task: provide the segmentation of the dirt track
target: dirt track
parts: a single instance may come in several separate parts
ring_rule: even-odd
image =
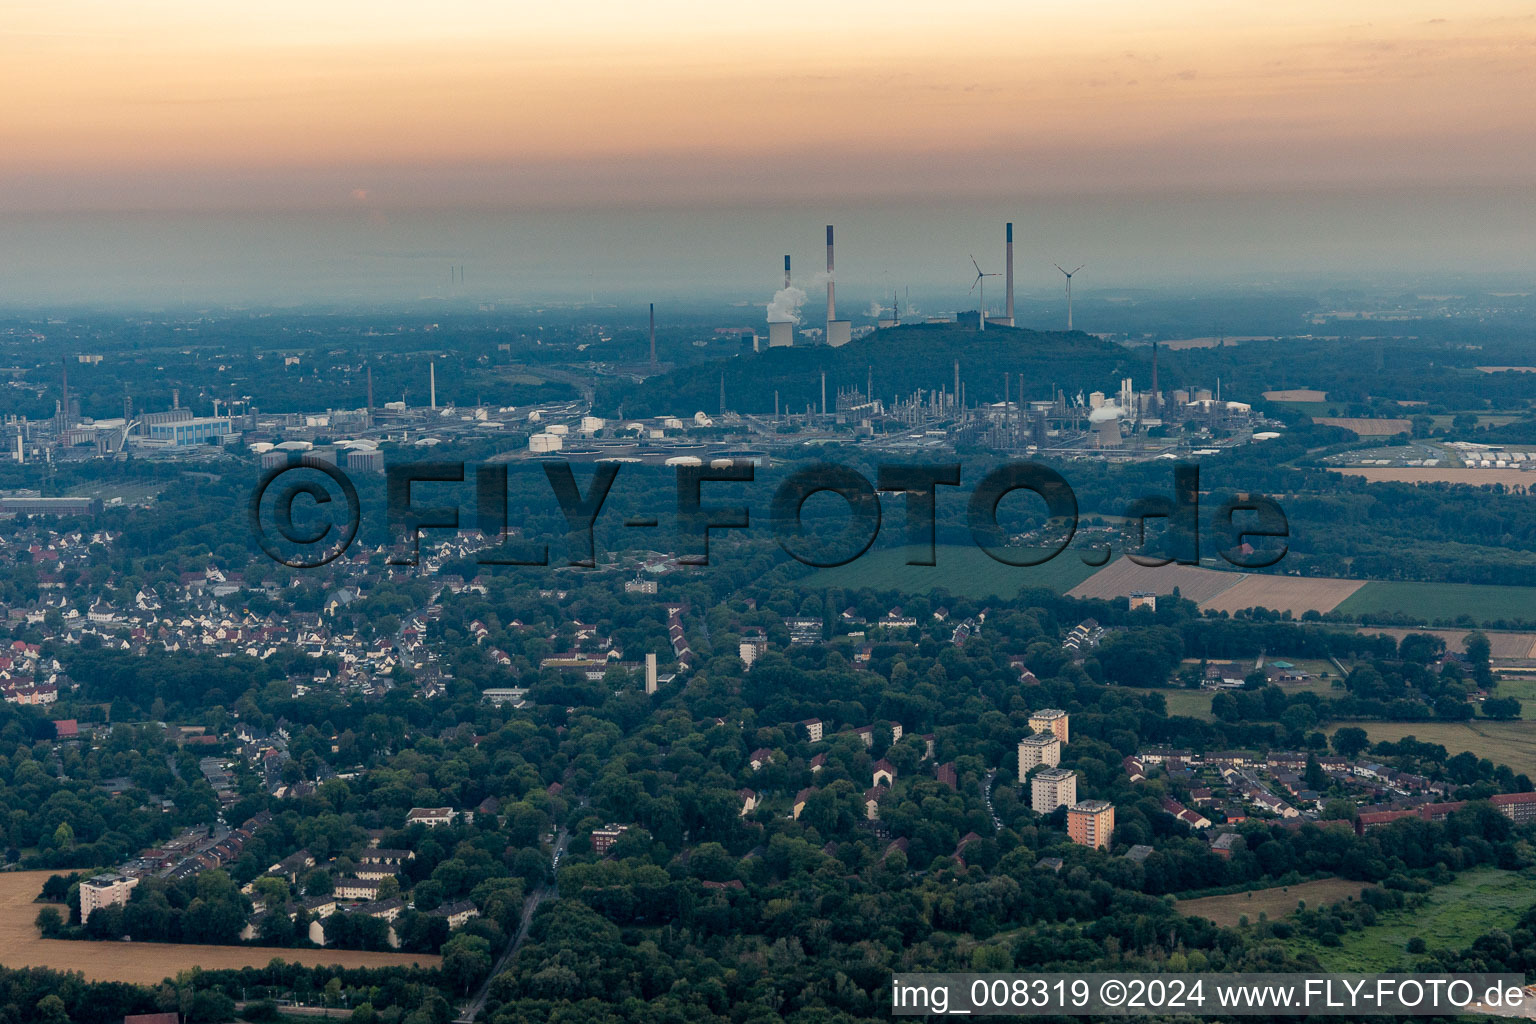
[[[338,964],[345,967],[439,966],[439,956],[340,950],[304,950],[252,947],[120,942],[92,942],[42,939],[33,923],[42,905],[33,902],[51,871],[0,872],[0,964],[13,968],[32,966],[80,972],[89,980],[155,984],[187,968],[221,969],[264,965],[276,958],[309,966]]]

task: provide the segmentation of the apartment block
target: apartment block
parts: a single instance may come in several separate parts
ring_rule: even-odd
[[[1091,800],[1071,806],[1068,811],[1067,828],[1069,837],[1074,843],[1100,849],[1108,849],[1115,822],[1114,805],[1105,800]]]
[[[1063,745],[1069,743],[1069,714],[1061,709],[1043,709],[1030,713],[1029,726],[1034,733],[1052,732]]]
[[[88,921],[90,915],[94,910],[109,906],[125,906],[128,902],[131,891],[138,883],[138,879],[115,874],[90,878],[81,882],[79,891],[80,903],[80,917],[82,924]]]
[[[1036,813],[1047,814],[1064,805],[1070,806],[1076,803],[1076,777],[1073,772],[1058,767],[1044,770],[1035,775],[1031,782],[1032,808]]]
[[[1018,776],[1022,780],[1029,771],[1042,765],[1054,767],[1060,765],[1061,751],[1061,740],[1052,732],[1043,732],[1025,738],[1019,742],[1017,750],[1018,764]]]

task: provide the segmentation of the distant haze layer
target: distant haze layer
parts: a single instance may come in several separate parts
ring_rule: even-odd
[[[0,219],[0,303],[11,307],[353,304],[396,306],[434,297],[463,303],[622,302],[676,298],[766,304],[782,284],[782,257],[791,253],[796,278],[811,294],[803,314],[811,321],[820,315],[825,223],[837,223],[839,309],[855,316],[875,301],[889,307],[894,292],[924,313],[974,308],[972,253],[987,271],[1003,270],[1003,223],[1014,221],[1018,296],[1060,300],[1063,282],[1052,261],[1088,264],[1073,282],[1083,302],[1124,288],[1165,286],[1196,293],[1218,288],[1368,281],[1409,287],[1469,279],[1488,287],[1527,289],[1536,270],[1536,204],[1501,191],[1375,191],[1371,192],[1034,198],[987,202],[896,202],[818,207],[720,207],[638,210],[622,206],[564,210],[449,209],[23,214]],[[1001,280],[988,279],[987,305],[1000,309]]]

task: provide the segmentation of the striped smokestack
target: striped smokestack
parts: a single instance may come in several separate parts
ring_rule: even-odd
[[[834,231],[832,225],[827,225],[826,233],[827,249],[827,320],[829,325],[836,319],[835,310],[834,255],[833,245]],[[828,332],[830,337],[830,326]]]
[[[654,367],[657,361],[656,352],[655,330],[654,307],[654,303],[650,303],[650,310],[649,334],[650,350],[650,364]]]
[[[1007,222],[1006,229],[1006,317],[1010,326],[1014,325],[1014,275],[1013,242],[1013,223]]]
[[[784,259],[784,286],[786,289],[791,287],[791,258],[790,254],[785,254]]]

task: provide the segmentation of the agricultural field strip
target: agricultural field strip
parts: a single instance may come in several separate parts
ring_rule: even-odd
[[[40,909],[51,904],[34,903],[51,871],[0,872],[0,963],[9,968],[44,967],[60,971],[78,971],[91,981],[113,981],[152,985],[189,968],[226,969],[264,966],[274,959],[310,966],[338,964],[347,968],[406,966],[438,967],[442,960],[439,956],[345,950],[289,949],[276,947],[57,940],[42,939],[34,923]]]

